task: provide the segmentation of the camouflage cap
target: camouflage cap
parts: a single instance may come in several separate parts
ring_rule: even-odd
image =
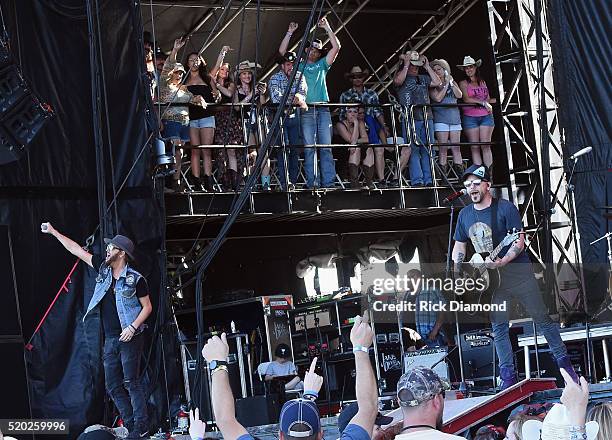
[[[397,386],[397,395],[400,405],[404,407],[415,407],[433,398],[442,392],[450,389],[450,385],[436,374],[433,370],[422,366],[415,366],[402,375]]]

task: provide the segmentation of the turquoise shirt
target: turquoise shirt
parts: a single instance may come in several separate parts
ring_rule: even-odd
[[[326,62],[326,57],[323,57],[315,63],[308,63],[304,64],[302,70],[307,83],[308,91],[307,90],[306,103],[329,102],[329,97],[326,84],[326,76],[331,66]]]

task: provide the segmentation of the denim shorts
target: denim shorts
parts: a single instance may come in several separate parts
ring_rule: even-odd
[[[214,116],[208,116],[210,117],[200,118],[202,119],[191,120],[189,126],[195,128],[215,128],[215,120]]]
[[[164,120],[162,121],[164,128],[162,135],[164,139],[175,140],[181,140],[187,143],[190,139],[189,132],[189,125],[184,125],[179,122],[175,121],[170,121]]]
[[[488,114],[484,116],[471,116],[463,115],[463,129],[470,129],[477,128],[481,126],[494,126],[494,120],[492,114]]]
[[[440,123],[436,122],[435,124],[434,122],[434,131],[437,132],[444,132],[459,131],[463,130],[461,124],[454,124]]]

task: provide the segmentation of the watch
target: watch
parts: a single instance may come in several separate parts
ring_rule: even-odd
[[[227,367],[228,363],[227,361],[219,360],[211,360],[208,365],[211,373],[215,370],[222,366],[223,366]]]

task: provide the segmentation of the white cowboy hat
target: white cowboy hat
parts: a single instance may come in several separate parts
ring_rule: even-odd
[[[250,60],[246,60],[241,62],[236,66],[236,71],[239,73],[244,71],[248,71],[252,72],[256,69],[258,69],[262,67],[258,64],[254,62],[248,61]]]
[[[463,60],[463,64],[458,64],[457,67],[462,69],[468,66],[474,65],[478,67],[482,64],[482,60],[480,59],[476,61],[475,61],[473,57],[466,55]]]
[[[420,59],[420,54],[416,51],[411,51],[406,54],[409,55],[409,60],[410,64],[414,65],[419,67],[424,65],[424,61]]]
[[[550,410],[543,421],[529,420],[524,423],[522,430],[522,437],[526,439],[557,440],[564,438],[568,438],[568,429],[570,425],[566,406],[560,404],[555,404]],[[599,431],[599,427],[598,423],[594,421],[586,422],[586,432],[588,440],[595,440]]]

